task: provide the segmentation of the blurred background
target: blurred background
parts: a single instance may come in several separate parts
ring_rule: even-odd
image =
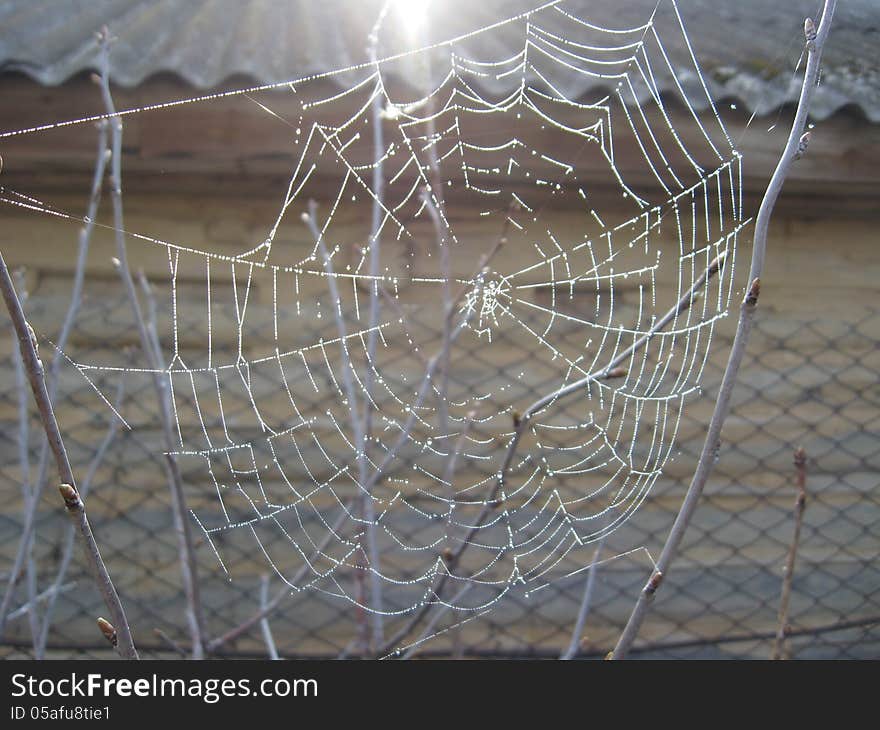
[[[880,81],[877,52],[880,5],[866,0],[849,0],[837,9],[811,114],[812,136],[808,152],[793,168],[773,219],[760,308],[714,471],[678,558],[640,634],[632,656],[644,658],[768,658],[774,644],[786,557],[792,544],[799,473],[793,453],[803,447],[806,503],[792,586],[786,655],[792,658],[876,658],[880,653],[880,321],[878,223],[880,216]],[[304,98],[328,98],[361,82],[382,2],[111,0],[43,2],[0,1],[0,131],[10,131],[103,114],[96,31],[106,25],[112,37],[108,74],[117,110],[135,109],[202,95],[205,101],[132,114],[124,118],[122,161],[126,230],[196,250],[235,255],[260,243],[277,214],[297,159]],[[664,113],[687,147],[699,147],[717,112],[742,160],[744,217],[754,216],[789,130],[802,77],[803,18],[817,16],[821,2],[682,0],[677,5],[692,47],[681,34],[663,35],[671,69],[620,101],[619,115],[642,110],[655,122]],[[77,476],[89,482],[88,513],[144,657],[188,654],[187,611],[153,387],[148,378],[128,378],[120,408],[133,430],[113,429],[112,413],[80,373],[62,361],[55,406]],[[66,522],[53,487],[45,490],[37,510],[32,569],[10,578],[42,450],[41,431],[17,373],[11,327],[0,318],[0,578],[13,586],[0,657],[34,656],[27,604],[34,597],[38,615],[53,601],[44,656],[54,658],[111,656],[93,622],[103,607],[77,555],[56,585],[65,558]],[[96,157],[96,125],[79,123],[1,139],[3,201],[32,199],[43,212],[4,203],[0,247],[27,295],[24,307],[49,359],[70,304],[77,263],[78,222],[44,212],[85,213]],[[594,568],[590,606],[581,632],[572,637],[589,574],[566,564],[538,597],[512,591],[486,615],[459,625],[452,613],[442,619],[453,627],[420,645],[420,657],[560,657],[602,658],[612,647],[651,568],[641,550]],[[521,22],[484,35],[472,32],[539,7],[540,2],[443,2],[389,3],[375,39],[378,58],[398,57],[382,71],[389,99],[412,100],[442,82],[450,64],[445,39],[462,37],[455,50],[473,57],[506,58],[523,46]],[[600,545],[603,560],[643,547],[656,558],[676,514],[701,448],[736,323],[720,320],[703,375],[702,393],[682,415],[675,455],[638,511]],[[116,270],[109,187],[107,183],[84,267],[85,285],[65,350],[78,363],[138,364],[140,341]],[[493,322],[492,338],[462,337],[449,371],[450,399],[476,391],[505,392],[510,405],[527,404],[554,388],[562,371],[511,321]],[[207,636],[221,637],[259,609],[264,556],[234,541],[221,545],[225,572],[200,530],[192,531]],[[177,309],[172,313],[167,249],[129,240],[129,267],[147,277],[155,291],[157,331],[166,360],[177,346],[197,359],[203,340],[204,270],[184,256],[175,279]],[[320,590],[292,594],[270,617],[271,630],[281,657],[332,657],[350,653],[362,619],[352,605]],[[574,165],[606,222],[625,220],[631,212],[601,165],[557,133],[526,122],[517,128]],[[672,2],[567,0],[559,7],[593,24],[583,30],[675,26]],[[451,264],[456,277],[471,277],[477,259],[499,234],[496,220],[481,222],[478,208],[452,174],[445,202],[471,243]],[[248,358],[275,346],[278,309],[271,282],[256,280],[248,305]],[[242,351],[235,323],[240,302],[228,280],[214,289],[213,354],[230,362]],[[434,352],[444,335],[438,307],[416,288],[402,286],[399,300],[423,351]],[[388,265],[411,277],[436,272],[429,227],[414,224],[414,243],[389,248]],[[356,262],[371,208],[367,196],[338,211],[342,262]],[[640,195],[651,201],[665,199],[639,152],[617,144],[616,167]],[[203,465],[179,459],[187,503],[198,515],[218,508]],[[541,203],[552,229],[580,239],[575,188]],[[587,105],[608,96],[608,80],[570,72],[553,87]],[[265,657],[265,641],[256,625],[215,649],[216,657]],[[294,386],[304,417],[339,409],[337,389]],[[315,343],[335,330],[330,316],[293,319],[292,343]],[[278,236],[291,260],[307,255],[314,242],[300,222]],[[512,238],[491,264],[498,272],[519,268],[529,243]],[[278,375],[254,370],[249,394],[266,402],[279,399]],[[338,184],[332,170],[320,171],[308,192],[327,211]],[[752,227],[739,237],[732,308],[742,293]],[[251,408],[248,393],[231,391],[223,404],[228,422],[244,421]],[[325,285],[298,293],[316,312],[333,310]],[[299,84],[224,96],[224,92],[324,74],[342,68],[352,69]],[[554,345],[562,352],[583,347],[583,332],[563,326]],[[486,79],[477,88],[500,99],[517,80]],[[390,343],[386,364],[413,362],[405,342]],[[347,150],[356,161],[373,159],[369,134]],[[399,548],[383,545],[382,563],[409,570]],[[403,450],[391,476],[407,475],[420,455]],[[615,294],[623,318],[637,306],[633,288]],[[473,482],[494,472],[474,461],[459,478]],[[111,400],[119,381],[99,374],[95,383]],[[677,296],[675,270],[656,282],[670,297]],[[282,533],[266,542],[272,555],[291,549]],[[660,247],[678,248],[671,227],[659,232]],[[488,441],[497,436],[497,423],[474,427]],[[493,117],[472,133],[491,140]],[[596,305],[592,298],[565,311],[576,315]],[[704,97],[703,82],[717,106],[684,101]],[[582,418],[574,401],[560,417]],[[705,75],[692,74],[691,49]],[[538,310],[525,325],[540,327]],[[535,291],[547,307],[551,293]],[[388,620],[390,634],[404,617]],[[272,575],[270,595],[282,588]]]

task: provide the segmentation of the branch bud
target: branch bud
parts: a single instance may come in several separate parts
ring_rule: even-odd
[[[660,570],[655,570],[644,589],[645,594],[649,595],[653,595],[663,580],[664,575]]]
[[[807,44],[810,46],[815,42],[817,35],[817,30],[814,22],[811,18],[807,17],[804,22],[804,33]]]
[[[796,151],[795,155],[795,159],[799,159],[803,156],[807,149],[811,138],[811,132],[807,130],[800,138]]]
[[[756,277],[750,286],[745,299],[745,304],[752,306],[756,306],[760,293],[760,279]]]
[[[29,338],[35,352],[35,353],[39,354],[39,343],[36,336],[35,332],[29,322],[25,322],[27,329]]]
[[[101,632],[108,641],[113,647],[117,647],[118,639],[117,631],[111,623],[102,617],[97,617],[97,624]]]
[[[66,509],[70,511],[74,511],[80,509],[82,504],[77,490],[72,485],[64,483],[59,486],[59,492],[64,500]]]

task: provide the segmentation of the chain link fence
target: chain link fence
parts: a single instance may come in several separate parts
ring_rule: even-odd
[[[875,658],[880,656],[880,467],[880,310],[865,308],[846,321],[794,322],[761,312],[736,391],[717,464],[675,564],[642,631],[633,656],[649,658],[766,658],[776,632],[783,568],[794,530],[795,478],[793,451],[802,445],[807,454],[807,505],[794,574],[787,651],[794,658]],[[155,394],[147,380],[132,383],[124,395],[124,414],[136,428],[117,432],[100,461],[94,458],[108,432],[109,410],[74,368],[63,366],[57,409],[77,475],[94,472],[87,501],[91,522],[122,597],[142,656],[167,657],[176,655],[158,632],[185,646],[185,609],[171,509],[155,421]],[[627,553],[596,568],[591,605],[579,644],[581,658],[601,658],[612,647],[646,578],[672,523],[698,455],[731,340],[730,326],[719,330],[704,375],[704,395],[685,412],[678,434],[678,453],[639,510],[603,544],[602,559]],[[558,657],[569,645],[588,573],[553,580],[536,600],[514,590],[488,614],[445,631],[423,645],[419,656],[512,657]],[[287,657],[337,657],[358,632],[353,606],[317,590],[292,595],[270,621],[280,655]],[[230,581],[203,540],[196,550],[209,635],[219,636],[256,611],[261,575],[268,569],[262,556],[231,544],[223,548]],[[0,570],[6,583],[22,531],[19,401],[9,325],[4,323],[0,386],[0,446],[4,507],[0,513]],[[54,659],[111,656],[93,621],[103,607],[75,554],[58,594],[46,654]],[[68,350],[80,361],[126,362],[125,343],[135,346],[127,302],[112,292],[85,298]],[[38,593],[53,583],[63,554],[66,524],[55,490],[47,487],[38,512],[34,558]],[[472,364],[465,387],[474,387],[474,372],[487,381],[535,356],[516,332],[500,330],[491,349],[474,337],[458,357]],[[56,332],[66,293],[42,283],[26,305],[37,332]],[[18,610],[10,618],[0,648],[0,656],[19,658],[32,655],[26,611]],[[189,502],[196,512],[213,504],[204,487],[204,471],[182,461]],[[262,657],[266,653],[257,629],[222,647],[220,657]],[[31,416],[28,453],[32,478],[40,455],[40,426]],[[523,387],[522,401],[545,394],[550,384],[533,380]],[[254,391],[271,396],[277,379],[255,377]],[[271,315],[261,330],[252,316],[249,337],[270,339]],[[19,576],[14,609],[27,602],[26,576]],[[303,401],[318,414],[329,404],[303,393]],[[227,419],[250,407],[245,401],[228,405]],[[110,384],[97,382],[104,393],[113,394]],[[381,558],[393,562],[398,558],[390,551]],[[303,336],[317,341],[318,330]],[[181,339],[188,324],[181,318]],[[492,352],[505,352],[503,363]]]

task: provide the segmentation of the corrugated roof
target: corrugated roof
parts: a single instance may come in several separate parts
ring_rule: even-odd
[[[117,39],[111,56],[111,78],[129,88],[160,72],[172,72],[198,88],[214,87],[233,75],[247,75],[259,83],[271,83],[344,68],[367,61],[366,39],[382,4],[379,0],[247,0],[0,0],[0,69],[22,71],[46,86],[59,84],[83,70],[96,68],[97,52],[94,31],[106,24]],[[737,0],[680,0],[678,6],[714,98],[738,98],[751,112],[768,113],[796,99],[799,85],[793,70],[803,45],[802,18],[818,13],[820,0]],[[877,52],[880,27],[880,4],[875,0],[848,0],[840,4],[825,53],[822,79],[813,104],[813,116],[822,119],[846,104],[858,106],[871,121],[880,122],[880,56]],[[428,7],[428,21],[418,37],[403,21],[404,9],[419,4],[418,0],[401,0],[389,10],[380,34],[379,57],[384,57],[459,36],[543,5],[539,0],[421,0]],[[655,9],[656,0],[565,0],[558,6],[576,17],[603,27],[619,29],[643,25]],[[500,60],[524,45],[521,21],[467,38],[459,45],[477,58]],[[679,80],[696,85],[700,79],[688,77],[689,51],[682,35],[674,33],[662,39]],[[554,10],[535,16],[550,42],[558,29],[560,38],[577,41],[571,34],[571,20]],[[566,81],[565,93],[581,96],[606,82],[589,75],[574,73]],[[449,69],[449,47],[432,50],[432,73],[438,81]],[[388,65],[386,72],[410,79],[418,68],[412,60]],[[675,17],[671,0],[660,0],[656,27]],[[496,92],[519,81],[512,77],[476,81]],[[660,91],[672,90],[673,76],[657,74]],[[647,85],[636,89],[638,97],[649,93]],[[343,85],[354,77],[336,76]],[[583,25],[591,39],[597,35]]]

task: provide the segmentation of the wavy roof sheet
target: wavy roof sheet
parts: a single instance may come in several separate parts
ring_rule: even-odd
[[[172,72],[198,88],[210,88],[233,76],[246,75],[258,83],[272,83],[343,68],[368,61],[366,41],[382,3],[377,0],[25,0],[0,0],[0,69],[23,72],[44,85],[56,85],[97,64],[96,30],[106,24],[117,39],[111,57],[111,78],[120,85],[133,87],[156,73]],[[794,72],[803,44],[802,21],[821,7],[819,0],[737,0],[679,0],[679,9],[714,98],[738,98],[750,110],[764,115],[797,98],[799,80]],[[872,122],[880,122],[880,4],[875,0],[849,0],[839,4],[825,57],[822,78],[813,106],[813,116],[822,119],[846,104],[858,107]],[[392,4],[379,36],[380,58],[471,33],[498,21],[542,6],[541,0],[436,0],[426,3],[429,15],[420,35],[404,22],[405,9],[418,5],[417,0],[403,0]],[[606,28],[619,29],[643,25],[656,9],[658,21],[675,15],[672,0],[613,0],[564,0],[558,6],[577,17]],[[468,37],[462,45],[477,58],[500,59],[523,44],[522,23],[514,23]],[[688,47],[680,34],[663,40],[673,65],[684,70],[690,65]],[[607,81],[575,73],[564,92],[583,97]],[[449,49],[440,46],[431,52],[431,71],[437,82],[449,70]],[[418,72],[416,56],[390,65],[387,72],[408,79]],[[552,34],[562,14],[541,12],[540,26]],[[494,80],[484,82],[494,93],[519,82],[512,78],[505,82]],[[674,81],[671,74],[657,79],[662,92]],[[700,82],[685,71],[679,78],[686,84]],[[345,74],[334,75],[341,85],[349,82]]]

